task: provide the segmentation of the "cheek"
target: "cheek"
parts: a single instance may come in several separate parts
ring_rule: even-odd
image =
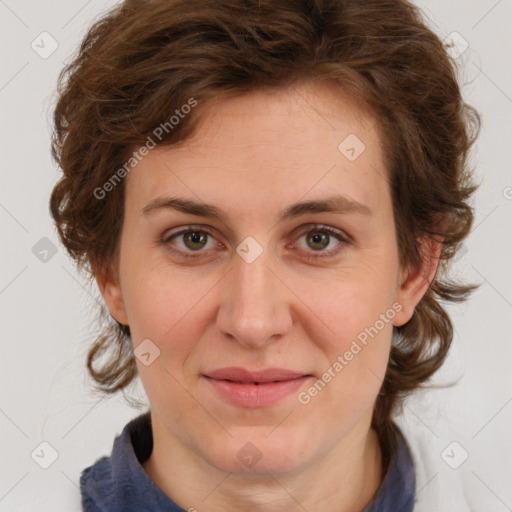
[[[318,339],[320,333],[324,333],[322,342],[329,346],[329,352],[348,350],[351,342],[359,337],[360,341],[364,343],[366,333],[376,325],[378,331],[383,333],[388,338],[392,330],[392,321],[397,312],[393,308],[395,297],[392,276],[392,272],[381,272],[377,266],[362,267],[332,274],[325,280],[315,280],[315,287],[303,281],[300,286],[295,287],[294,291],[316,316],[317,321],[310,324],[310,339]]]
[[[213,277],[206,275],[202,278],[185,269],[177,269],[166,262],[160,261],[153,265],[149,260],[134,259],[125,261],[124,274],[123,293],[133,339],[136,344],[139,339],[149,338],[162,343],[166,339],[176,337],[173,333],[191,327],[190,316],[201,310],[201,301],[215,283]]]
[[[191,410],[195,407],[182,386],[190,387],[193,383],[188,381],[190,375],[184,373],[185,364],[205,329],[205,319],[201,314],[201,301],[212,286],[209,279],[202,280],[175,270],[171,272],[168,266],[160,265],[143,267],[139,265],[136,272],[130,275],[130,281],[126,288],[127,306],[133,345],[135,349],[142,340],[149,339],[158,347],[159,355],[149,367],[136,360],[141,381],[152,406],[164,408],[170,399],[179,411]],[[175,418],[178,425],[181,419]]]
[[[346,274],[338,280],[336,286],[325,287],[323,293],[311,292],[308,298],[303,291],[304,300],[314,305],[310,308],[318,315],[319,320],[311,324],[308,337],[317,344],[323,354],[319,380],[314,387],[307,390],[302,403],[316,401],[317,405],[335,403],[339,405],[340,415],[352,410],[357,417],[356,411],[366,409],[375,398],[379,390],[387,368],[393,333],[393,320],[397,313],[394,303],[393,289],[389,280],[376,281],[375,274],[358,275],[350,275]],[[323,399],[315,399],[322,394]]]
[[[319,369],[320,373],[315,381],[298,396],[299,403],[303,404],[311,415],[324,415],[334,430],[342,425],[348,428],[373,407],[383,381],[388,364],[393,332],[392,320],[395,313],[392,308],[379,308],[369,309],[367,304],[362,303],[360,308],[346,308],[336,314],[332,313],[331,318],[337,317],[336,334],[320,341],[324,362]],[[328,417],[323,413],[328,410]],[[373,311],[380,312],[377,316]],[[380,317],[381,310],[384,316]]]

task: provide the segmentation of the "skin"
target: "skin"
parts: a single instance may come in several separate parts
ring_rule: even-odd
[[[152,150],[126,178],[125,214],[117,259],[108,274],[95,276],[111,314],[120,322],[130,326],[134,348],[148,338],[160,349],[160,355],[147,367],[137,360],[140,377],[150,402],[154,441],[153,454],[143,465],[150,478],[182,508],[204,511],[237,510],[312,510],[358,512],[368,504],[382,483],[381,452],[370,418],[387,367],[392,339],[392,327],[407,323],[436,273],[440,244],[426,241],[422,268],[400,269],[390,192],[378,131],[373,119],[332,86],[304,84],[287,90],[253,92],[205,107],[195,136],[179,146]],[[272,406],[252,409],[231,405],[218,395],[201,375],[205,371],[234,365],[254,369],[281,367],[313,375],[299,391],[307,390],[351,345],[361,331],[373,325],[395,302],[402,308],[306,406],[293,393]],[[280,212],[295,202],[324,198],[336,192],[366,205],[373,214],[322,212],[279,221]],[[223,221],[162,208],[145,215],[141,212],[155,197],[178,196],[215,205],[227,213]],[[349,161],[337,148],[349,134],[355,134],[367,147],[355,161]],[[235,251],[248,235],[254,238],[264,251],[250,264]],[[161,242],[182,228],[197,224],[213,233],[200,244],[183,235]],[[252,467],[245,466],[236,455],[249,442],[256,446],[262,458]],[[311,239],[318,231],[316,223],[352,237],[348,244],[331,235],[321,244]],[[170,247],[197,258],[185,260],[172,253]]]

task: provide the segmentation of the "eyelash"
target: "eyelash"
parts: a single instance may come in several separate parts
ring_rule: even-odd
[[[170,251],[178,257],[185,260],[190,260],[200,258],[202,255],[193,255],[188,251],[177,250],[172,247],[170,243],[171,240],[185,234],[192,232],[198,232],[205,233],[214,239],[212,232],[207,228],[200,226],[187,226],[187,228],[179,231],[161,239],[161,243],[167,246]],[[308,229],[300,234],[298,238],[303,236],[312,232],[322,232],[326,233],[330,236],[334,236],[341,243],[338,245],[346,245],[351,243],[351,239],[348,235],[344,235],[338,231],[328,226],[320,225],[311,225]],[[309,254],[301,257],[307,260],[316,260],[336,256],[342,249],[339,248],[328,251],[318,251],[328,255],[313,255]],[[195,251],[200,253],[205,251]]]

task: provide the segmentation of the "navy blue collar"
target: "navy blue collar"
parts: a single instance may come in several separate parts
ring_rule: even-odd
[[[410,450],[406,440],[398,427],[393,423],[393,450],[390,457],[389,467],[388,467],[382,483],[377,492],[374,498],[365,508],[362,512],[412,512],[414,507],[416,488],[416,480],[415,469]]]
[[[111,455],[100,458],[94,464],[83,471],[80,478],[83,512],[186,512],[178,506],[157,487],[149,477],[141,464],[151,456],[153,444],[150,413],[148,411],[129,422],[124,428],[120,436],[115,438]],[[373,500],[362,512],[409,512],[413,510],[416,486],[414,466],[407,443],[398,428],[396,428],[397,450],[392,454],[390,463],[382,484]]]

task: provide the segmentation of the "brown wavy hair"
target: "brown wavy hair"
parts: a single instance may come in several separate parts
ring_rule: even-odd
[[[123,217],[124,189],[123,179],[101,200],[95,194],[159,126],[192,98],[200,104],[159,140],[160,146],[177,144],[193,134],[202,106],[224,98],[264,88],[288,88],[300,82],[330,82],[374,115],[382,141],[392,196],[401,267],[421,264],[420,241],[430,236],[443,241],[437,274],[408,323],[395,329],[387,372],[375,406],[372,424],[387,447],[392,443],[393,413],[409,392],[422,386],[444,362],[453,337],[453,325],[441,301],[463,302],[477,286],[454,282],[448,278],[449,265],[472,227],[473,211],[468,201],[478,185],[474,184],[467,156],[481,126],[478,112],[463,101],[457,78],[458,67],[441,40],[429,29],[418,8],[403,0],[146,0],[126,0],[94,21],[72,61],[61,71],[58,81],[51,154],[64,173],[51,193],[50,209],[63,244],[81,269],[91,277],[96,272],[108,272],[115,259]],[[115,321],[103,307],[103,326],[88,352],[87,367],[99,390],[109,393],[124,389],[137,375],[129,328]]]

